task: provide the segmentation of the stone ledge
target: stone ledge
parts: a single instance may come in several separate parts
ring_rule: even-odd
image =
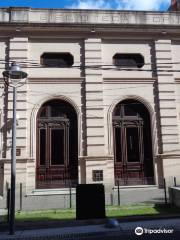
[[[36,189],[31,192],[32,193],[25,195],[28,196],[41,196],[56,195],[69,195],[70,193],[70,189],[68,188],[64,188],[60,189]],[[71,189],[71,194],[75,194],[76,193],[76,189],[74,188]]]

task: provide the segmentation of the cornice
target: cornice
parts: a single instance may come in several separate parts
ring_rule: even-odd
[[[180,12],[170,12],[136,11],[131,11],[99,10],[84,10],[62,9],[46,9],[24,8],[20,8],[12,7],[10,8],[0,8],[0,30],[2,31],[4,27],[8,31],[11,31],[15,25],[14,31],[16,31],[16,28],[20,27],[19,31],[30,31],[43,30],[56,31],[57,29],[61,31],[89,31],[88,26],[92,28],[99,28],[94,30],[103,31],[115,31],[119,30],[120,32],[124,31],[126,32],[136,28],[136,31],[141,32],[157,31],[162,30],[162,31],[167,30],[171,33],[174,31],[180,32],[179,28],[180,24]]]
[[[113,25],[120,24],[143,24],[147,25],[151,24],[156,25],[180,25],[180,12],[168,12],[146,11],[133,11],[111,10],[98,10],[60,9],[44,9],[28,8],[13,7],[9,8],[0,8],[0,21],[5,22],[42,23],[77,23],[82,24],[86,23],[93,24],[115,24]]]

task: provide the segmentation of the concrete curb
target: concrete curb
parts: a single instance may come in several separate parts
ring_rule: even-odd
[[[104,226],[106,225],[94,225],[94,226],[74,227],[63,228],[49,229],[40,229],[35,231],[29,230],[31,231],[16,231],[16,235],[9,235],[6,231],[6,233],[0,235],[0,240],[19,240],[23,239],[28,240],[37,240],[56,239],[61,239],[65,240],[76,239],[80,240],[83,239],[87,239],[95,237],[104,237],[108,236],[112,234],[120,235],[121,230],[120,227],[115,228],[113,229],[109,229]]]
[[[105,236],[105,234],[104,232],[100,232],[98,233],[77,233],[61,234],[52,234],[45,236],[13,236],[6,236],[8,237],[3,236],[3,239],[2,239],[0,235],[0,240],[19,240],[23,239],[24,240],[50,240],[52,237],[56,239],[70,240],[73,239],[80,239],[78,240],[85,239],[91,237],[101,237]]]
[[[14,236],[10,236],[8,232],[0,233],[0,240],[23,240],[21,239],[28,240],[50,240],[55,239],[72,240],[99,239],[103,240],[108,239],[118,239],[123,236],[127,237],[131,234],[135,234],[134,231],[137,226],[140,226],[146,228],[159,228],[164,227],[173,229],[176,231],[175,233],[178,238],[170,238],[173,239],[180,239],[180,235],[179,216],[175,218],[171,216],[167,218],[164,215],[163,218],[157,218],[153,220],[152,218],[140,219],[136,220],[131,218],[131,221],[120,221],[120,223],[117,227],[113,228],[109,228],[104,224],[97,224],[76,226],[64,227],[48,228],[48,226],[43,229],[38,228],[33,230],[16,230],[16,234]],[[117,237],[118,238],[114,238],[114,236]]]
[[[180,218],[180,213],[178,214],[172,214],[166,215],[168,214],[161,215],[157,215],[151,214],[153,215],[148,215],[132,216],[120,217],[117,218],[119,222],[126,222],[137,221],[141,221],[156,220],[165,219]]]
[[[66,220],[64,221],[60,220],[37,222],[33,222],[29,221],[25,222],[17,222],[16,225],[16,229],[17,231],[28,230],[32,230],[39,229],[39,228],[43,229],[48,227],[49,229],[56,228],[62,228],[71,226],[72,227],[81,227],[89,225],[95,225],[106,224],[107,218],[104,219],[100,219],[82,220]],[[116,219],[121,223],[138,221],[159,220],[164,219],[180,218],[180,214],[173,214],[169,215],[166,214],[162,215],[147,215],[119,217],[112,217]],[[0,233],[7,231],[8,231],[9,225],[6,223],[1,223],[0,226]]]

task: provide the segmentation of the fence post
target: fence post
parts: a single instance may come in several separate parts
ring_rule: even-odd
[[[174,186],[176,187],[177,186],[176,177],[174,177]]]
[[[113,199],[113,193],[110,193],[111,205],[112,207],[114,202]]]
[[[22,183],[20,183],[20,211],[22,211]]]
[[[166,181],[164,177],[164,188],[165,200],[165,204],[169,203],[167,201],[167,196],[166,185]]]
[[[72,206],[72,189],[70,185],[69,192],[69,207],[71,210]]]
[[[10,188],[8,188],[7,191],[7,221],[9,224],[10,216]]]
[[[118,181],[118,206],[120,206],[120,193],[119,180]]]

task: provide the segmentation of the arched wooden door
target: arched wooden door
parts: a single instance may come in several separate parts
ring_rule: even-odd
[[[113,114],[114,150],[115,160],[114,158],[115,174],[115,182],[121,185],[151,184],[154,184],[153,164],[152,151],[151,133],[150,118],[149,113],[145,106],[141,103],[137,101],[131,100],[124,100],[117,105],[115,109]]]
[[[36,188],[56,188],[67,187],[72,186],[76,184],[78,180],[78,170],[77,133],[77,116],[75,111],[72,106],[68,103],[64,101],[60,100],[53,100],[43,104],[40,110],[37,119],[37,154],[36,177]]]

